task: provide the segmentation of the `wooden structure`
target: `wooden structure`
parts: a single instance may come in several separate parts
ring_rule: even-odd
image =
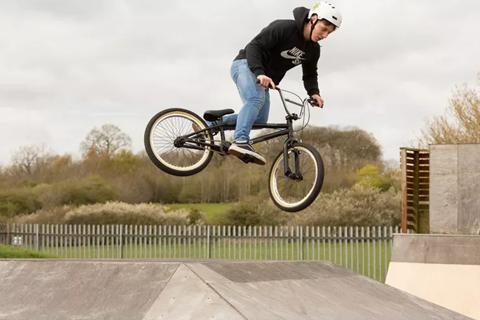
[[[402,193],[401,216],[401,228],[402,232],[413,231],[417,233],[429,233],[429,150],[406,148],[401,148],[401,183]]]

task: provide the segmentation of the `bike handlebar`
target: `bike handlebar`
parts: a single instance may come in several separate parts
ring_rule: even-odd
[[[290,102],[288,103],[294,104],[298,106],[303,107],[303,105],[294,101],[291,100],[287,98],[285,98],[285,101]],[[309,98],[307,100],[309,104],[316,106],[318,106],[315,99]],[[275,86],[275,88],[273,88],[269,83],[269,89],[277,90],[277,91],[281,92],[282,90],[279,86]],[[260,82],[257,78],[256,83],[259,84],[260,84]]]
[[[303,107],[303,105],[297,102],[291,100],[287,98],[285,98],[285,102],[286,101],[290,103],[298,106]],[[316,100],[310,98],[306,100],[312,105],[316,105],[317,106]]]

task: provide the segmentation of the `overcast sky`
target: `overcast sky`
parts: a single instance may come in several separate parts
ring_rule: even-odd
[[[45,145],[54,153],[80,155],[79,145],[91,129],[109,122],[119,127],[132,138],[134,152],[143,150],[143,131],[150,117],[163,108],[175,106],[187,107],[201,114],[207,109],[232,107],[238,111],[241,101],[229,74],[230,63],[240,49],[272,20],[292,18],[292,9],[297,6],[310,6],[311,2],[270,0],[201,1],[125,0],[0,0],[0,165],[9,164],[12,155],[21,145]],[[429,118],[443,113],[455,86],[464,83],[474,85],[480,68],[480,0],[422,1],[378,0],[352,1],[336,0],[344,18],[343,26],[322,43],[322,55],[318,64],[320,89],[326,103],[324,110],[314,109],[311,122],[319,126],[354,126],[372,133],[381,145],[385,159],[398,160],[399,147],[412,145]],[[305,96],[301,76],[301,67],[288,72],[281,85]],[[284,114],[276,96],[272,101],[270,121],[282,121]]]

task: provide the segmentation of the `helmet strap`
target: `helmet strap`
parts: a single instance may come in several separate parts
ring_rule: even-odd
[[[313,43],[312,37],[313,31],[315,27],[319,20],[318,17],[315,22],[311,23],[313,22],[310,20],[311,24],[310,36],[309,37],[310,41],[312,41]]]

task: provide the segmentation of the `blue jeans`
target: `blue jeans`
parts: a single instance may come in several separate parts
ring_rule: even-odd
[[[236,143],[248,143],[250,140],[250,132],[254,123],[265,124],[268,120],[270,105],[269,90],[264,88],[258,84],[255,74],[250,70],[246,59],[234,60],[231,67],[231,76],[236,85],[243,103],[243,106],[238,114],[227,115],[223,117],[223,123],[228,124],[236,124],[234,139]]]

